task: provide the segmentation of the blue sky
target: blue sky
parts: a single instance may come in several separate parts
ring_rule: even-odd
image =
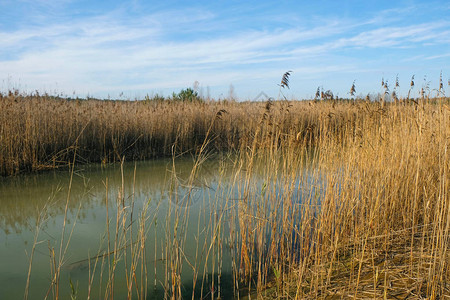
[[[231,84],[238,99],[252,99],[262,91],[275,98],[278,93],[278,85],[284,72],[291,70],[290,89],[284,93],[289,98],[312,98],[319,86],[343,97],[347,96],[353,81],[356,80],[356,93],[363,94],[381,92],[381,78],[387,79],[392,86],[398,73],[401,95],[407,93],[411,76],[415,75],[416,93],[425,82],[429,82],[431,89],[438,87],[441,70],[447,95],[450,91],[447,84],[450,74],[450,1],[208,1],[153,1],[0,0],[0,92],[14,87],[27,92],[35,91],[82,96],[136,98],[157,94],[169,95],[199,82],[199,91],[216,98],[228,96]]]

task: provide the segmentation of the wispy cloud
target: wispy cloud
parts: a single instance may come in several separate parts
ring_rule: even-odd
[[[450,21],[424,21],[410,26],[398,21],[414,9],[397,9],[381,11],[369,20],[329,18],[313,25],[297,24],[287,22],[282,25],[267,28],[262,24],[241,26],[228,31],[221,29],[224,17],[218,12],[197,7],[146,12],[130,17],[126,8],[120,7],[100,14],[75,17],[66,22],[40,22],[6,30],[0,29],[0,77],[18,78],[32,88],[55,82],[64,90],[76,89],[80,93],[113,93],[121,90],[178,89],[198,80],[210,86],[227,86],[231,83],[238,85],[242,82],[248,82],[248,78],[256,78],[262,82],[275,79],[287,68],[297,68],[298,74],[309,74],[316,78],[332,73],[343,73],[362,72],[373,67],[360,64],[364,60],[383,62],[383,57],[373,51],[369,57],[366,52],[376,49],[387,49],[405,61],[410,57],[425,57],[429,60],[448,57],[448,51],[440,50],[450,43]],[[420,49],[425,43],[439,46],[433,55],[422,54]],[[52,1],[40,0],[40,6],[52,6]],[[138,2],[132,9],[140,9]],[[409,49],[402,56],[401,49]],[[256,81],[253,89],[259,91]],[[399,19],[388,18],[395,14]],[[62,7],[52,7],[54,11]]]
[[[417,43],[427,41],[433,41],[433,43],[447,43],[450,36],[448,31],[445,30],[441,32],[436,33],[437,30],[449,28],[450,23],[446,22],[432,22],[430,23],[426,23],[408,26],[396,27],[398,26],[380,28],[368,31],[362,32],[355,36],[350,38],[345,38],[337,40],[335,47],[344,47],[348,46],[353,47],[368,47],[372,48],[389,47],[408,47],[413,43]]]
[[[450,53],[446,53],[444,54],[438,55],[428,56],[423,59],[427,60],[432,60],[437,59],[450,57]]]

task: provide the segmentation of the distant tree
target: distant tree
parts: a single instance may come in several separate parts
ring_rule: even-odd
[[[186,101],[188,102],[201,101],[201,99],[198,94],[198,92],[191,88],[187,88],[180,91],[178,94],[175,93],[174,92],[172,96],[172,100],[179,101]]]

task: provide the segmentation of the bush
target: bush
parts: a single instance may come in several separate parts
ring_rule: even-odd
[[[193,102],[197,101],[201,101],[201,99],[199,96],[197,91],[195,91],[191,88],[181,90],[178,94],[173,93],[172,98],[172,100],[179,101]]]

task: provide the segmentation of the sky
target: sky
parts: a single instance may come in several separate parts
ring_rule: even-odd
[[[170,1],[155,1],[133,0],[128,1],[60,0],[0,0],[0,93],[14,88],[29,93],[36,91],[68,96],[137,99],[158,94],[168,96],[183,89],[195,86],[202,95],[218,99],[232,96],[240,100],[252,100],[262,92],[274,98],[278,97],[282,75],[291,70],[290,89],[282,90],[285,98],[312,99],[318,87],[341,97],[348,97],[351,86],[354,81],[357,95],[382,92],[381,81],[387,80],[392,89],[398,76],[399,85],[397,93],[406,95],[410,86],[411,77],[415,74],[415,94],[423,86],[429,85],[430,91],[439,87],[440,73],[447,94],[450,94],[450,1],[340,1],[328,0],[306,1]]]

